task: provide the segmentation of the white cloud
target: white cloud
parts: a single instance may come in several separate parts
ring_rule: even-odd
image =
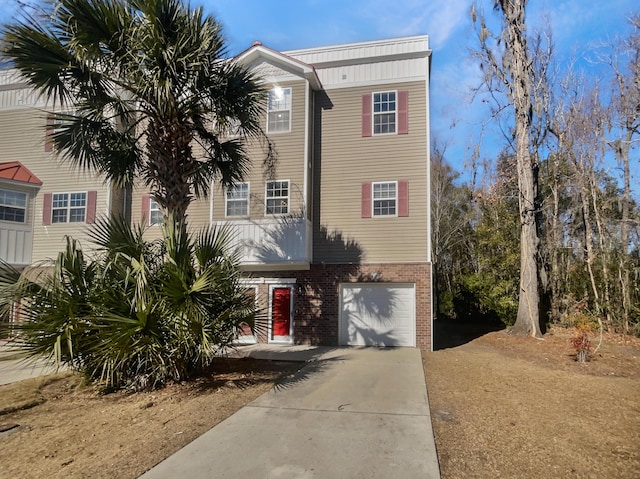
[[[357,9],[359,15],[365,22],[374,25],[380,35],[387,37],[423,34],[429,34],[432,45],[438,45],[447,42],[456,30],[465,24],[469,23],[468,11],[472,2],[471,0],[450,0],[444,5],[440,2],[426,2],[422,0],[405,0],[396,4],[390,9],[387,1],[379,0],[364,1]]]
[[[424,29],[429,33],[433,45],[437,45],[447,43],[456,30],[462,27],[466,28],[470,25],[469,10],[471,2],[468,0],[450,0],[444,8],[436,3],[428,9],[427,17],[425,21]]]

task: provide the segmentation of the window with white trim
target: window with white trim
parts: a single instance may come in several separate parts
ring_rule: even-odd
[[[86,213],[87,201],[87,192],[77,192],[75,193],[54,193],[52,196],[51,210],[52,214],[51,219],[51,223],[65,223],[84,222]]]
[[[237,183],[228,188],[226,194],[226,199],[225,214],[227,217],[242,216],[248,216],[249,212],[249,183]]]
[[[240,136],[241,121],[237,118],[225,118],[222,122],[220,118],[216,118],[212,123],[214,131],[221,136],[231,138]]]
[[[291,129],[291,88],[287,88],[275,87],[269,91],[267,111],[267,133],[289,132]]]
[[[372,183],[372,211],[374,217],[391,216],[397,216],[397,182],[379,182],[377,183]]]
[[[161,225],[163,222],[163,216],[162,211],[158,202],[151,198],[149,200],[149,223],[151,226],[156,225]]]
[[[395,90],[388,92],[383,92],[373,93],[372,97],[373,105],[373,135],[384,134],[392,134],[396,133],[396,115],[397,111],[396,94]]]
[[[18,223],[26,223],[27,194],[20,192],[10,190],[0,189],[0,221],[4,221]]]
[[[266,214],[272,214],[277,215],[289,213],[289,180],[278,180],[276,181],[268,181],[266,184],[266,199],[265,203],[266,209]]]

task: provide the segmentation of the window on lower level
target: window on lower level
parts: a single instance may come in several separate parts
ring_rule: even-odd
[[[373,216],[396,216],[397,210],[397,182],[372,183],[372,202],[373,200],[372,208]]]
[[[248,216],[249,212],[249,183],[238,183],[228,188],[226,194],[226,202],[225,213],[227,217],[240,216]]]
[[[399,180],[397,181],[388,181],[368,182],[362,183],[361,208],[361,218],[384,217],[396,217],[400,218],[409,216],[409,180]]]
[[[87,192],[77,192],[75,193],[55,193],[52,195],[51,212],[52,213],[51,220],[52,223],[65,223],[84,222],[85,218],[87,202]]]
[[[26,219],[27,198],[27,194],[10,190],[0,189],[0,221],[5,221],[19,223],[25,223]]]
[[[270,181],[266,183],[266,214],[272,214],[277,215],[289,213],[289,180],[279,180],[277,181]]]
[[[160,206],[155,200],[151,199],[149,201],[149,225],[158,225],[162,224],[163,220],[163,215]]]

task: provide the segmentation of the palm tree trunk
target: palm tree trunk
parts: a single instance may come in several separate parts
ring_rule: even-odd
[[[195,173],[195,166],[192,158],[191,145],[193,137],[192,131],[183,124],[172,123],[174,124],[151,124],[148,132],[149,150],[157,152],[156,158],[149,158],[149,178],[156,187],[156,191],[151,192],[163,211],[165,220],[171,215],[186,227],[187,221],[187,210],[193,199],[190,177],[191,179]]]

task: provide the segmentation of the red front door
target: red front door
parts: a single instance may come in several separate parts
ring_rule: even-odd
[[[291,306],[291,288],[273,288],[272,317],[273,321],[272,326],[272,337],[279,336],[290,336]]]

